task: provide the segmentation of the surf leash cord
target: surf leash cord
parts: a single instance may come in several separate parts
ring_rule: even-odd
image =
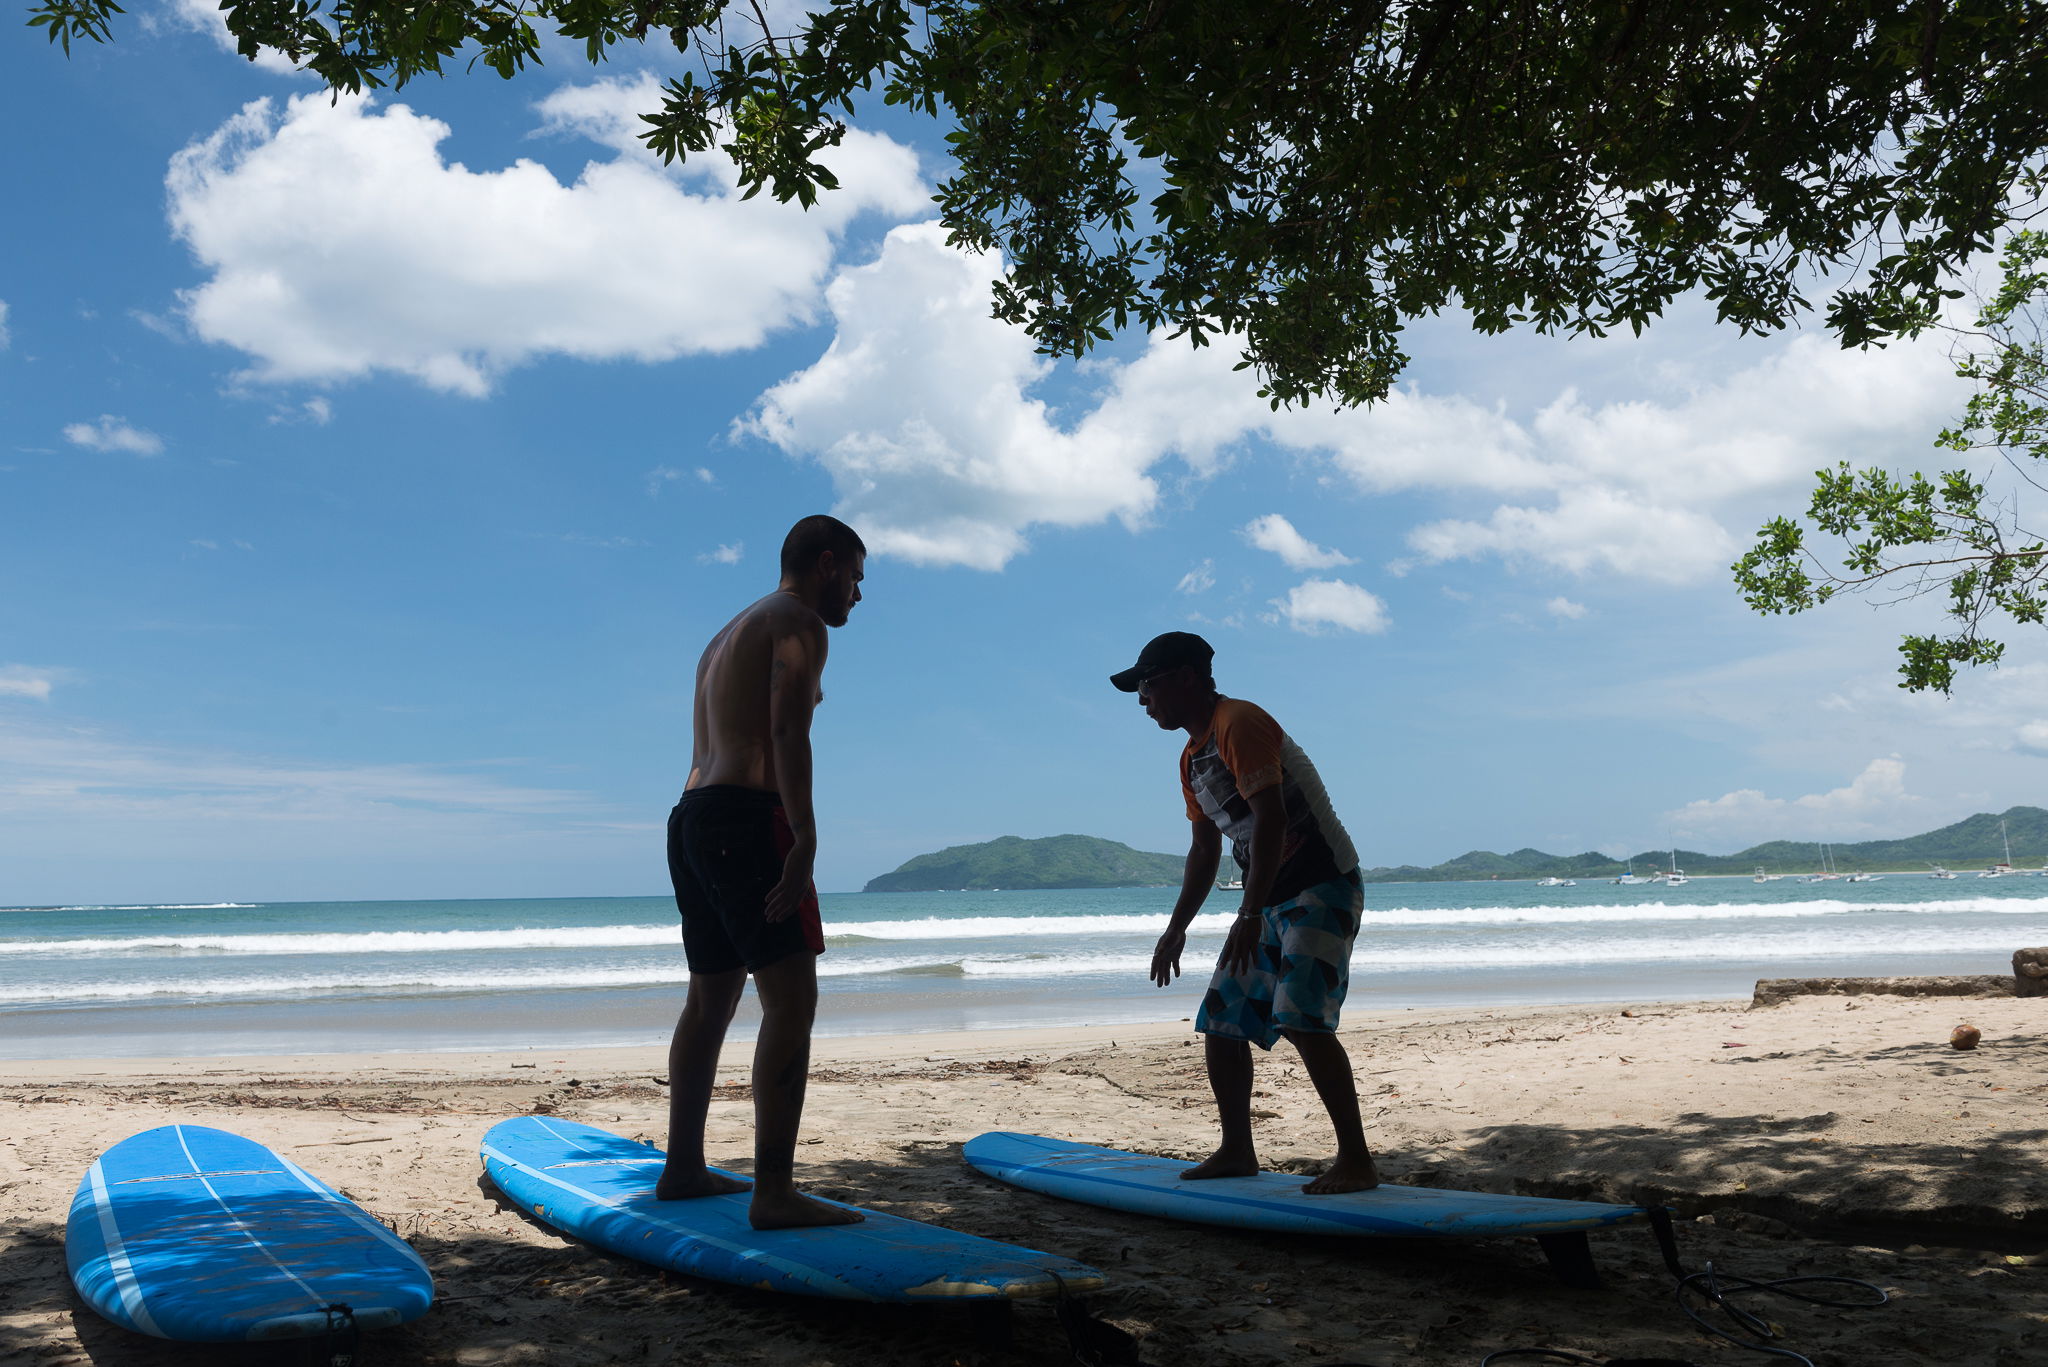
[[[325,1308],[326,1322],[321,1338],[320,1361],[321,1367],[357,1367],[359,1334],[353,1311],[347,1304],[338,1302]]]
[[[1678,1252],[1669,1209],[1654,1205],[1644,1207],[1666,1267],[1675,1279],[1674,1295],[1680,1311],[1706,1334],[1742,1349],[1809,1367],[1815,1367],[1810,1358],[1778,1343],[1783,1329],[1733,1301],[1731,1297],[1748,1294],[1777,1295],[1808,1304],[1837,1309],[1876,1309],[1888,1303],[1889,1294],[1873,1283],[1843,1276],[1811,1275],[1762,1280],[1721,1272],[1710,1260],[1697,1272],[1687,1272]],[[1496,1351],[1482,1360],[1480,1367],[1521,1359],[1595,1365],[1599,1367],[1696,1367],[1682,1360],[1665,1358],[1612,1358],[1604,1361],[1560,1349],[1516,1348]],[[1803,1289],[1824,1286],[1855,1288],[1868,1296],[1854,1300],[1827,1296]],[[1732,1331],[1708,1317],[1716,1309],[1733,1327]]]

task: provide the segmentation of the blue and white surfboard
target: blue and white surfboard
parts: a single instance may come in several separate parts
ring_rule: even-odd
[[[363,1330],[398,1324],[423,1314],[433,1301],[432,1277],[415,1251],[358,1206],[290,1161],[248,1138],[203,1126],[173,1125],[142,1132],[108,1149],[87,1171],[74,1198],[67,1227],[66,1255],[74,1285],[94,1310],[122,1327],[169,1340],[223,1342],[319,1336],[348,1322]]]
[[[660,1149],[585,1124],[532,1115],[500,1122],[485,1135],[481,1151],[488,1176],[508,1198],[551,1226],[627,1258],[712,1280],[772,1291],[872,1302],[998,1301],[1099,1288],[1103,1273],[1068,1259],[867,1209],[859,1224],[767,1231],[750,1227],[746,1193],[657,1202],[652,1191],[666,1158]]]
[[[1390,1185],[1348,1194],[1311,1196],[1302,1192],[1303,1176],[1268,1172],[1249,1177],[1186,1181],[1179,1176],[1190,1163],[1027,1134],[992,1131],[966,1143],[963,1157],[974,1168],[1017,1187],[1105,1208],[1232,1228],[1351,1236],[1464,1238],[1580,1232],[1649,1218],[1643,1207]]]

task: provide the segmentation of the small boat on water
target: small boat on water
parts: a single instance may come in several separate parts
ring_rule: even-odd
[[[1554,876],[1550,876],[1536,881],[1536,886],[1543,887],[1572,887],[1576,886],[1575,880]]]
[[[1856,872],[1844,876],[1843,881],[1855,883],[1863,883],[1882,880],[1883,875],[1865,872]]]
[[[1958,878],[1957,874],[1938,864],[1930,864],[1930,878],[1952,880]]]
[[[1627,861],[1625,873],[1612,880],[1615,885],[1634,886],[1642,885],[1651,881],[1634,875],[1631,861]]]
[[[1827,844],[1820,842],[1817,846],[1820,853],[1821,868],[1814,874],[1802,877],[1799,881],[1806,884],[1810,884],[1828,881],[1838,881],[1842,876],[1833,869]]]
[[[1657,880],[1666,886],[1674,886],[1687,884],[1691,881],[1676,864],[1676,851],[1674,846],[1671,851],[1671,867],[1666,871],[1661,871]]]
[[[2002,843],[2004,847],[2004,858],[2002,862],[1993,865],[1977,874],[1978,878],[1995,878],[2012,875],[2016,872],[2012,866],[2009,841],[2005,820],[2000,821]]]

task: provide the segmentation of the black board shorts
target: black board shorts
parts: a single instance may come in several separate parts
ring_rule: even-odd
[[[796,914],[777,923],[765,920],[765,898],[782,876],[785,858],[794,841],[778,793],[732,785],[709,785],[686,791],[670,815],[667,830],[667,859],[680,915],[686,959],[691,972],[705,974],[762,969],[801,951],[823,953],[824,945],[815,887],[810,889]]]

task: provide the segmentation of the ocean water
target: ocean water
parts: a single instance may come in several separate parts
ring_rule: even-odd
[[[659,1043],[667,1036],[686,975],[672,900],[647,898],[40,907],[0,910],[0,1058],[559,1047]],[[1588,882],[1569,889],[1494,882],[1369,885],[1349,1000],[1355,1008],[1746,997],[1757,977],[2007,972],[2013,948],[2048,943],[2048,879],[1964,877],[1949,881],[1900,874],[1864,884],[1701,879],[1679,888]],[[829,950],[819,962],[822,1036],[1191,1018],[1231,917],[1234,895],[1219,892],[1192,930],[1181,982],[1162,990],[1145,980],[1151,949],[1175,897],[1170,888],[1085,891],[826,895],[822,900]],[[735,1025],[736,1039],[752,1033],[750,1006]]]

